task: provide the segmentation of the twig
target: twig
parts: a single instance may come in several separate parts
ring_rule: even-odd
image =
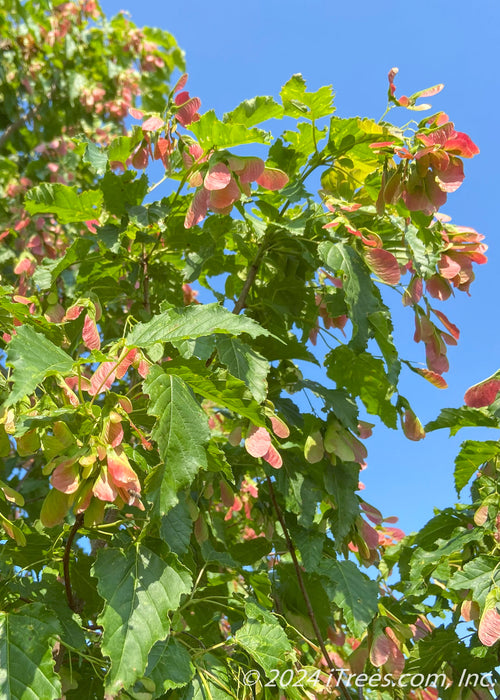
[[[298,561],[294,545],[287,527],[280,507],[277,501],[273,486],[270,477],[266,475],[271,500],[284,533],[290,555],[291,555],[298,582],[308,613],[311,622],[318,641],[319,646],[332,675],[337,681],[337,688],[339,688],[345,700],[352,700],[351,696],[338,673],[336,668],[327,650],[320,630],[315,615],[309,596],[307,592],[302,574],[301,566]]]
[[[142,265],[143,279],[143,302],[144,308],[146,312],[150,313],[150,306],[149,283],[149,276],[148,257],[143,249]]]
[[[75,521],[70,532],[65,548],[63,558],[63,564],[64,580],[66,595],[69,607],[75,612],[77,611],[71,588],[69,566],[69,560],[72,544],[78,530],[83,523],[84,515],[85,514],[81,513],[76,516]]]

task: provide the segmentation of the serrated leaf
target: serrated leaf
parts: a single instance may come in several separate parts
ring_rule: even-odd
[[[498,558],[493,556],[479,555],[464,565],[462,570],[453,574],[448,583],[450,588],[457,591],[472,589],[472,599],[476,601],[482,609],[485,603],[486,597],[490,590],[500,584],[500,571],[498,568]]]
[[[268,132],[255,128],[248,128],[242,124],[221,122],[216,116],[214,111],[210,110],[201,116],[198,121],[190,124],[189,128],[194,133],[203,149],[206,150],[215,147],[219,149],[230,148],[240,145],[250,143],[257,143],[270,144],[272,140],[272,135]]]
[[[365,348],[368,337],[369,324],[367,319],[374,312],[383,310],[377,289],[371,279],[369,270],[358,253],[351,247],[342,243],[324,242],[319,245],[319,255],[324,264],[336,275],[340,273],[343,278],[343,286],[345,293],[345,299],[349,312],[349,317],[353,325],[353,334],[351,343],[354,348]]]
[[[76,187],[71,187],[61,184],[48,184],[44,183],[28,191],[25,198],[25,208],[30,215],[45,213],[53,214],[61,224],[87,221],[99,218],[102,208],[103,193],[99,191],[87,190],[78,195]]]
[[[252,319],[243,315],[235,315],[225,308],[216,303],[201,305],[192,305],[179,309],[170,309],[153,317],[150,322],[137,324],[127,336],[127,344],[132,346],[147,347],[157,342],[177,342],[206,336],[216,333],[235,335],[246,333],[254,338],[260,335],[270,335],[269,332]]]
[[[61,681],[54,670],[54,660],[51,651],[58,634],[58,623],[56,618],[38,602],[23,606],[18,612],[0,612],[0,696],[7,699],[18,700],[56,700],[61,697]]]
[[[230,124],[241,124],[248,128],[273,118],[281,118],[283,115],[283,107],[277,103],[271,96],[259,96],[244,101],[232,111],[224,114],[223,122]]]
[[[487,408],[473,408],[465,406],[457,409],[451,408],[442,409],[438,417],[434,420],[429,422],[425,427],[425,432],[430,432],[439,429],[446,428],[450,428],[450,436],[454,436],[461,428],[468,427],[499,427],[500,423],[498,419],[490,413]]]
[[[256,425],[265,427],[265,421],[263,417],[261,408],[253,398],[243,381],[236,378],[221,369],[214,371],[206,367],[204,363],[196,358],[192,358],[188,360],[177,359],[170,362],[167,367],[169,373],[180,377],[196,393],[212,402],[217,406],[224,407],[233,412],[248,418]]]
[[[105,173],[108,161],[108,156],[106,150],[97,145],[96,143],[88,142],[85,151],[83,158],[83,161],[90,164],[90,165],[99,176]]]
[[[276,618],[270,613],[253,604],[246,604],[245,609],[247,621],[237,632],[235,636],[236,642],[263,668],[268,676],[274,669],[280,669],[287,665],[292,654],[292,647],[283,629]]]
[[[468,440],[461,444],[460,451],[455,459],[455,468],[454,472],[455,486],[458,496],[473,475],[481,465],[497,456],[500,452],[500,446],[498,442],[494,441],[484,441]]]
[[[181,555],[185,553],[189,546],[193,526],[193,522],[186,503],[185,499],[183,499],[162,518],[160,528],[160,536],[170,547],[176,554]]]
[[[29,326],[24,325],[17,328],[16,334],[7,346],[7,364],[13,368],[12,376],[13,388],[4,405],[10,406],[24,397],[33,393],[38,385],[48,376],[56,374],[67,374],[72,370],[73,361],[71,357],[44,336],[36,332]]]
[[[191,662],[191,657],[185,648],[173,639],[163,642],[157,642],[152,648],[148,658],[148,665],[146,671],[145,676],[153,680],[156,687],[151,700],[154,700],[168,690],[185,686],[190,682],[193,677],[195,672],[195,668]]]
[[[389,402],[395,388],[387,379],[383,361],[366,352],[356,352],[349,346],[341,346],[329,352],[325,360],[327,368],[327,375],[334,380],[339,388],[343,387],[354,397],[359,397],[370,414],[378,415],[388,427],[395,428],[397,420],[397,412],[395,406]]]
[[[81,238],[77,238],[66,250],[62,256],[54,260],[44,259],[41,265],[38,265],[33,276],[34,283],[42,290],[49,289],[63,271],[72,265],[85,259],[92,245],[92,240]]]
[[[359,515],[359,501],[355,492],[358,488],[358,478],[359,472],[357,468],[349,465],[338,464],[325,474],[325,486],[327,490],[334,498],[336,507],[330,517],[330,528],[333,535],[336,549],[341,551],[345,539],[349,533],[356,519]]]
[[[326,589],[331,599],[342,611],[348,627],[353,635],[358,637],[362,635],[378,611],[378,585],[376,581],[371,580],[357,568],[352,561],[323,560],[319,567],[319,574],[326,579]]]
[[[334,110],[333,103],[333,95],[332,86],[327,86],[321,87],[317,92],[307,92],[306,87],[306,83],[301,74],[294,74],[286,84],[281,89],[280,94],[285,111],[285,115],[297,118],[305,117],[311,120],[316,120],[332,114]]]
[[[181,377],[165,373],[159,366],[153,366],[144,384],[144,391],[151,397],[147,413],[158,418],[152,431],[152,437],[158,444],[160,455],[164,463],[158,471],[151,495],[158,515],[164,515],[170,507],[172,489],[176,491],[190,484],[200,469],[207,469],[207,460],[204,446],[210,439],[207,416]]]
[[[111,659],[111,667],[106,678],[106,693],[115,694],[122,688],[128,688],[139,678],[143,676],[148,662],[148,656],[153,644],[166,638],[170,629],[169,612],[177,608],[182,595],[190,592],[192,581],[187,569],[182,568],[173,554],[163,560],[146,546],[135,544],[125,549],[100,549],[92,572],[98,579],[98,592],[106,600],[104,609],[98,619],[103,628],[102,652]]]
[[[269,364],[267,360],[256,352],[248,345],[237,338],[221,337],[217,338],[216,345],[220,361],[225,365],[233,376],[245,382],[257,402],[262,403],[267,395],[267,376],[269,369]]]

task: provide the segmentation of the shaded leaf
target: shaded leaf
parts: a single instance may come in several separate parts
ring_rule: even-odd
[[[25,200],[25,207],[29,214],[50,213],[57,217],[58,221],[62,224],[76,222],[81,222],[99,218],[102,207],[103,194],[99,191],[88,190],[78,195],[76,187],[71,187],[61,184],[48,184],[44,183],[28,191]]]
[[[48,376],[56,374],[67,374],[72,370],[73,360],[69,355],[41,334],[36,332],[29,326],[23,325],[17,329],[17,333],[7,346],[7,364],[13,368],[12,376],[13,388],[6,401],[5,405],[12,405],[24,397],[33,393],[38,385]]]
[[[176,491],[190,484],[200,469],[206,469],[207,461],[204,447],[210,437],[206,415],[184,382],[180,377],[167,374],[158,366],[153,366],[144,384],[144,390],[150,397],[150,403],[148,407],[148,414],[158,417],[152,432],[152,437],[158,444],[160,455],[164,463],[158,472],[153,489],[149,491],[155,505],[156,512],[160,515],[165,514],[169,507],[164,499],[169,498],[172,490]]]
[[[0,694],[2,698],[20,700],[56,700],[61,697],[61,687],[60,680],[54,670],[54,660],[52,656],[52,648],[59,632],[57,619],[38,602],[23,606],[18,612],[0,612]]]
[[[192,581],[187,570],[181,567],[174,554],[163,559],[143,545],[132,545],[125,550],[115,549],[100,549],[92,572],[98,579],[98,591],[105,601],[104,609],[99,618],[99,623],[104,627],[102,647],[103,654],[111,659],[111,667],[106,678],[106,693],[115,694],[122,688],[129,687],[144,674],[148,661],[148,655],[154,643],[167,637],[170,627],[169,612],[177,608],[182,595],[190,592]]]

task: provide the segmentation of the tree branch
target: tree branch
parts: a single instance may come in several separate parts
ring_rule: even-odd
[[[287,544],[288,549],[292,559],[301,592],[307,608],[308,614],[317,638],[320,649],[330,670],[330,674],[336,679],[337,683],[336,687],[340,690],[343,697],[347,700],[352,700],[352,699],[346,687],[338,673],[336,667],[327,650],[307,591],[305,585],[301,567],[297,557],[294,545],[284,519],[283,513],[277,501],[275,493],[270,477],[266,476],[268,486],[271,500],[277,516],[283,530]]]
[[[237,315],[245,307],[248,294],[257,274],[258,270],[266,249],[267,242],[265,239],[261,244],[254,260],[248,271],[247,277],[241,292],[233,310],[232,313]]]
[[[81,513],[77,515],[67,540],[63,557],[63,564],[64,580],[66,595],[69,607],[75,612],[78,612],[75,603],[71,588],[69,566],[69,560],[72,544],[78,530],[81,526],[85,515]]]

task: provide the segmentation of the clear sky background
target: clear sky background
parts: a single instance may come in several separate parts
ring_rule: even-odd
[[[430,99],[434,111],[446,110],[458,130],[467,132],[478,145],[482,153],[465,163],[466,178],[461,188],[450,196],[443,210],[457,225],[471,226],[487,236],[489,264],[476,267],[477,278],[471,287],[471,298],[459,291],[455,299],[434,303],[462,330],[458,348],[449,348],[450,370],[446,377],[450,388],[441,391],[406,371],[400,389],[411,401],[423,423],[437,416],[441,408],[462,406],[464,392],[472,384],[492,374],[500,365],[500,248],[498,226],[498,173],[500,5],[497,0],[466,1],[422,0],[416,3],[388,0],[384,2],[320,0],[299,1],[255,0],[251,2],[194,0],[174,3],[166,0],[102,0],[102,8],[108,16],[127,9],[136,25],[158,26],[172,33],[186,54],[190,93],[202,99],[202,112],[213,107],[219,116],[249,97],[268,94],[277,98],[281,87],[293,73],[303,73],[310,90],[333,84],[338,117],[365,116],[378,120],[386,108],[387,74],[391,66],[398,66],[397,95],[408,94],[441,82],[446,85],[442,93]],[[431,433],[420,443],[409,442],[402,434],[379,427],[368,441],[368,469],[361,474],[366,487],[363,496],[386,515],[398,515],[405,532],[418,529],[432,516],[433,508],[451,506],[456,500],[453,484],[453,460],[463,439],[497,439],[494,430],[463,430],[453,439],[443,431]],[[397,344],[404,358],[424,362],[424,345],[413,343],[413,312],[402,308],[399,295],[393,294]],[[412,115],[401,110],[401,116],[389,113],[404,124]]]

